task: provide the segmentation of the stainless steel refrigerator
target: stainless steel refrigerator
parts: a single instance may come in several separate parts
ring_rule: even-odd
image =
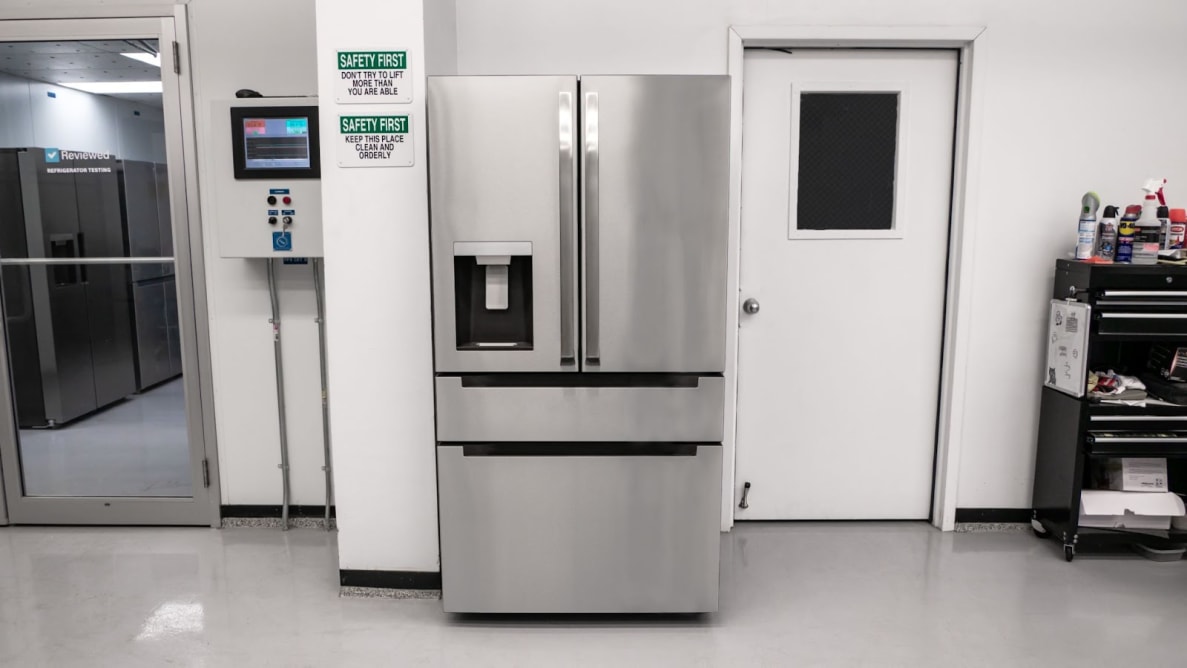
[[[172,263],[157,264],[136,264],[131,266],[128,286],[134,330],[137,390],[143,391],[181,374],[181,354],[177,316],[175,271]],[[126,159],[119,164],[119,181],[127,255],[133,257],[171,257],[173,253],[166,165]]]
[[[444,608],[452,612],[705,612],[717,609],[725,366],[729,88],[726,76],[505,76],[428,78],[428,120],[440,531]]]

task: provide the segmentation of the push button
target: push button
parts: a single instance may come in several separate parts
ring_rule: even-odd
[[[289,196],[284,196],[282,202],[287,205],[292,203],[292,198]]]
[[[277,224],[278,220],[276,216],[270,216],[268,219],[268,224],[273,225]]]
[[[269,195],[267,198],[267,203],[270,205],[274,205],[277,203],[277,199],[274,195]]]

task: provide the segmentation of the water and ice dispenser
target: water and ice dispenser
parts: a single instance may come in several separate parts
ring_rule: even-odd
[[[533,346],[532,305],[532,242],[453,242],[456,346],[458,350],[472,350],[488,348],[531,350]]]

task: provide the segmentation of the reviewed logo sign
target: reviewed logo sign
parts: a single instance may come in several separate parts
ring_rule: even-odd
[[[412,82],[406,50],[342,50],[336,52],[337,79],[336,84],[336,101],[340,103],[410,103],[412,99]]]
[[[409,115],[384,115],[380,116],[339,116],[339,136],[337,152],[338,165],[344,167],[403,167],[412,166],[414,159],[413,137]]]
[[[110,153],[98,152],[86,152],[63,150],[56,148],[44,148],[44,156],[47,166],[44,171],[48,174],[79,174],[112,173],[113,169],[110,161],[114,158]],[[48,166],[52,165],[59,165],[64,161],[74,162],[73,166]]]

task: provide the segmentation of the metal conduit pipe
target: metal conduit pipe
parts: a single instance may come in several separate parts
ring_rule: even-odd
[[[275,272],[275,260],[270,257],[267,261],[267,274],[272,313],[270,321],[273,331],[276,380],[281,461],[279,467],[282,473],[282,503],[281,508],[282,530],[287,531],[289,527],[290,485],[289,474],[289,458],[286,419],[281,340],[281,322],[278,290]]]
[[[325,300],[321,258],[313,258],[313,274],[316,298],[319,341],[319,354],[320,368],[324,462],[323,467],[325,478],[325,507],[324,512],[325,530],[331,530],[331,512],[333,483],[332,472],[331,445],[328,399],[328,380],[325,317]]]

